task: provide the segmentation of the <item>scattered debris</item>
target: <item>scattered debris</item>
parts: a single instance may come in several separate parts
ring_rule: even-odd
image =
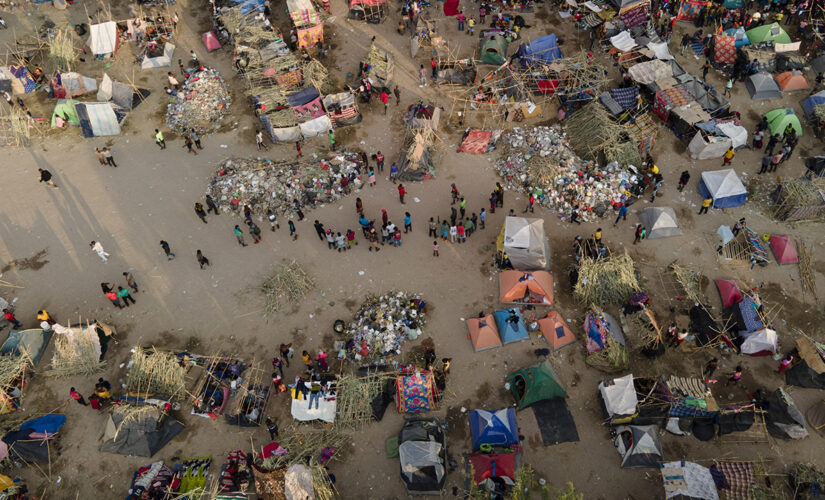
[[[202,134],[217,132],[221,124],[221,118],[228,113],[228,108],[231,103],[231,97],[223,79],[217,70],[208,68],[191,74],[182,85],[173,101],[167,105],[166,123],[169,128],[181,133],[188,132],[191,128]]]

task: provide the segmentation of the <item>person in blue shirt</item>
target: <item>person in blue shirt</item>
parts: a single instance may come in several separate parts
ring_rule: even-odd
[[[398,176],[398,168],[394,161],[390,168],[390,177],[393,183],[394,184],[395,184]]]
[[[628,210],[626,205],[622,203],[619,210],[618,215],[614,223],[614,228],[618,223],[621,219],[622,219],[626,221]]]
[[[403,221],[404,223],[404,233],[411,232],[411,216],[409,212],[405,212],[405,216]]]

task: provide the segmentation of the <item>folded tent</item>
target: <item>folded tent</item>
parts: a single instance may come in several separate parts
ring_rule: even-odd
[[[682,235],[680,231],[674,210],[670,207],[650,207],[639,212],[639,217],[643,224],[647,229],[647,238],[652,239]]]
[[[566,398],[567,396],[549,360],[529,367],[516,370],[507,375],[506,380],[510,385],[510,390],[515,400],[517,409],[521,410],[541,401],[554,398]]]
[[[775,80],[769,73],[763,72],[757,72],[747,77],[746,82],[746,87],[752,100],[757,100],[777,98],[781,98],[781,90]]]
[[[539,304],[552,305],[554,301],[554,285],[553,276],[545,271],[538,271],[524,272],[516,270],[506,270],[500,272],[500,302],[504,303],[533,304]]]
[[[495,311],[494,316],[501,340],[502,344],[506,344],[519,341],[529,337],[521,311],[517,308]]]
[[[788,235],[772,235],[769,241],[770,245],[779,264],[790,263],[794,263],[798,262],[798,256],[793,243],[790,239]]]
[[[470,332],[469,337],[476,352],[497,347],[501,347],[502,344],[493,314],[488,314],[479,318],[468,318],[467,323]]]
[[[797,117],[792,109],[788,108],[779,108],[768,112],[765,115],[771,134],[776,134],[783,135],[786,129],[790,126],[796,131],[797,136],[802,136],[803,132],[801,124],[798,117]]]
[[[805,90],[809,88],[809,86],[804,76],[798,71],[786,71],[776,76],[776,81],[778,85],[783,92],[787,92],[801,90]]]
[[[544,337],[553,349],[558,349],[575,341],[575,336],[572,331],[568,328],[563,319],[558,311],[549,311],[546,317],[538,320],[539,327]]]
[[[715,282],[721,298],[722,299],[723,307],[730,307],[742,300],[742,296],[735,281],[731,280],[716,280]]]
[[[747,190],[738,177],[733,169],[722,169],[724,170],[702,172],[698,188],[700,196],[713,198],[713,208],[729,208],[743,205],[747,200]]]
[[[515,412],[514,408],[508,408],[494,411],[482,410],[470,410],[469,415],[470,426],[473,438],[473,449],[478,450],[482,445],[501,446],[506,446],[518,444],[519,440]]]

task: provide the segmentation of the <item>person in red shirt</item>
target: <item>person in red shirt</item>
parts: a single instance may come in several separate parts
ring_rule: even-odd
[[[400,202],[401,204],[405,204],[404,198],[406,193],[406,191],[403,185],[404,184],[399,184],[397,189],[398,189],[399,196]]]
[[[396,230],[394,234],[394,246],[396,247],[401,246],[402,242],[402,235],[400,229],[396,228]]]
[[[84,406],[88,406],[88,404],[80,393],[76,391],[75,387],[71,387],[70,390],[70,397],[76,401],[80,404]]]
[[[435,80],[437,76],[437,64],[435,58],[431,58],[432,79]]]
[[[388,111],[389,103],[388,105],[389,96],[386,92],[382,91],[380,95],[380,98],[384,106],[385,113],[384,114],[386,115]]]
[[[463,222],[459,222],[457,229],[458,243],[462,243],[466,241],[466,235],[465,228],[463,224]]]
[[[10,322],[13,326],[14,330],[19,328],[21,324],[16,318],[12,312],[8,309],[4,309],[3,311],[5,319]],[[403,203],[403,198],[402,201]]]

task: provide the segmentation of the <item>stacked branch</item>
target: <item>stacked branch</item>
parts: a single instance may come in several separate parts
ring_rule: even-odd
[[[303,268],[303,267],[294,260],[287,264],[280,264],[273,273],[262,282],[259,288],[264,297],[264,312],[266,317],[281,310],[285,301],[295,304],[299,303],[304,298],[308,291],[315,287],[315,280]]]
[[[632,294],[640,290],[639,284],[636,275],[633,261],[625,251],[625,254],[596,259],[587,257],[582,258],[578,275],[578,280],[574,288],[574,293],[580,302],[586,304],[625,304]]]
[[[56,329],[55,346],[52,362],[52,370],[45,372],[51,376],[60,377],[74,375],[90,375],[103,369],[106,363],[101,360],[101,346],[95,326],[87,324],[86,327],[68,328],[62,332]]]
[[[338,383],[336,418],[336,424],[342,429],[356,429],[371,421],[373,417],[372,408],[372,402],[385,390],[387,382],[392,379],[393,375],[385,373],[379,373],[364,377],[346,376],[340,379]]]
[[[607,373],[613,373],[620,372],[628,368],[628,356],[626,348],[611,337],[607,337],[604,342],[606,347],[600,351],[588,355],[585,360],[587,365],[595,368]]]
[[[681,287],[686,298],[695,303],[700,303],[702,294],[701,288],[702,274],[698,271],[694,269],[676,264],[672,264],[669,269]]]
[[[663,340],[660,328],[654,317],[652,312],[649,308],[645,308],[644,310],[638,313],[627,316],[627,320],[635,335],[626,335],[626,341],[628,345],[633,344],[633,348],[642,348],[653,345],[663,343]]]
[[[262,469],[269,470],[289,467],[296,464],[308,465],[310,467],[321,465],[318,460],[319,457],[324,450],[333,450],[339,452],[347,443],[349,439],[346,435],[331,431],[327,432],[308,432],[299,432],[283,433],[287,437],[282,437],[279,441],[280,446],[286,450],[286,455],[275,455],[265,458],[258,457],[257,463]]]
[[[817,294],[815,278],[813,272],[812,266],[813,250],[806,244],[804,240],[796,240],[796,246],[798,257],[798,265],[800,274],[802,281],[803,291],[806,290],[811,293],[816,302]]]
[[[181,364],[176,356],[170,353],[161,351],[153,347],[147,350],[138,346],[133,349],[126,377],[127,388],[129,392],[135,392],[140,394],[149,393],[164,397],[171,398],[184,393],[186,386],[186,367]]]
[[[591,102],[580,109],[567,119],[566,131],[574,149],[582,158],[593,161],[599,161],[600,154],[617,156],[623,154],[620,145],[624,141],[623,137],[626,133],[624,127],[614,121],[604,106],[597,102]]]

